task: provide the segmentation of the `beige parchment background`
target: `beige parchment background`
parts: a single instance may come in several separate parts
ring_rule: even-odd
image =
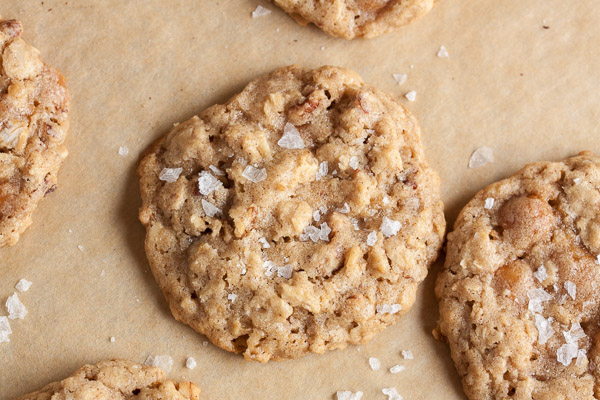
[[[15,247],[0,249],[0,301],[2,305],[20,278],[30,279],[34,286],[20,297],[30,311],[25,320],[12,321],[11,343],[0,344],[0,399],[10,399],[63,378],[82,365],[115,356],[141,362],[150,354],[171,354],[175,364],[170,377],[196,381],[208,399],[333,399],[337,390],[364,391],[364,400],[385,398],[380,388],[393,386],[407,399],[464,399],[447,347],[430,336],[438,315],[432,289],[439,262],[421,288],[415,307],[407,316],[366,345],[290,361],[261,365],[201,343],[207,339],[174,320],[148,268],[143,249],[144,230],[136,218],[140,200],[134,169],[141,151],[173,125],[217,102],[223,102],[258,75],[293,62],[314,67],[329,63],[357,70],[366,82],[392,93],[409,106],[421,123],[426,156],[442,177],[442,190],[450,226],[462,206],[477,190],[533,161],[561,159],[584,149],[600,152],[600,9],[596,0],[441,0],[433,12],[409,27],[376,39],[348,41],[328,37],[314,27],[301,27],[266,0],[1,0],[1,16],[23,21],[26,40],[41,50],[45,60],[65,74],[72,96],[71,130],[67,143],[71,154],[59,173],[59,187],[36,211],[33,224]],[[479,169],[467,169],[469,155],[482,144],[493,148],[497,161]],[[274,11],[266,17],[251,19],[251,11],[260,4]],[[366,361],[372,356],[382,360],[382,370],[373,372]],[[187,357],[195,356],[199,367],[190,371],[183,366]],[[408,81],[399,87],[391,73],[408,73]],[[416,359],[402,362],[401,349],[412,349]],[[435,57],[441,44],[449,48],[449,59]],[[406,370],[393,376],[387,369],[396,364],[406,365]],[[416,89],[418,99],[410,104],[402,95]],[[129,146],[129,156],[118,156],[119,146]]]

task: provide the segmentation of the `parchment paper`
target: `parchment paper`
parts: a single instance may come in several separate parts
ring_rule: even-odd
[[[194,380],[208,399],[332,399],[337,390],[364,391],[364,400],[385,398],[380,389],[394,386],[405,399],[464,399],[446,344],[436,342],[431,334],[438,316],[432,287],[441,260],[432,269],[410,314],[366,345],[267,365],[245,362],[243,358],[202,343],[207,339],[173,319],[148,267],[143,249],[144,230],[136,218],[140,200],[135,168],[140,153],[174,124],[217,102],[223,102],[258,75],[293,62],[313,67],[331,63],[358,71],[366,82],[398,96],[419,117],[427,159],[441,176],[449,226],[468,199],[487,184],[511,174],[529,161],[561,159],[586,149],[600,153],[598,129],[600,105],[600,8],[595,0],[442,0],[427,17],[397,32],[376,39],[348,41],[330,38],[314,27],[301,27],[267,0],[1,0],[0,11],[4,18],[18,18],[24,23],[26,41],[39,48],[47,62],[65,74],[72,96],[71,130],[67,143],[71,154],[60,171],[58,189],[44,200],[34,215],[34,223],[15,247],[0,249],[0,300],[3,304],[21,277],[33,281],[31,289],[20,296],[30,312],[25,319],[12,321],[11,343],[0,344],[0,399],[10,399],[65,377],[84,364],[116,356],[142,362],[151,354],[169,354],[175,360],[171,378]],[[470,153],[483,145],[493,148],[496,162],[478,169],[467,169]],[[250,14],[259,3],[274,12],[253,20]],[[368,357],[379,357],[383,368],[376,372],[369,368]],[[191,355],[199,362],[196,370],[185,369],[184,362]],[[408,81],[400,87],[391,74],[408,73]],[[406,370],[393,376],[387,369],[396,364],[406,365]],[[402,361],[401,349],[411,349],[415,360]],[[403,96],[410,90],[417,90],[416,102],[409,103]],[[447,46],[449,58],[436,57],[441,44]],[[128,156],[118,156],[119,146],[129,147]]]

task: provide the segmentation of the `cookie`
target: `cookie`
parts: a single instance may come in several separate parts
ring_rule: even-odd
[[[274,3],[280,7],[293,17],[300,24],[314,23],[329,35],[349,39],[357,37],[372,38],[390,32],[410,23],[430,11],[435,4],[435,0],[341,0],[333,1],[311,0],[274,0]]]
[[[58,169],[68,154],[64,144],[68,128],[69,93],[65,86],[65,80],[59,73],[44,63],[37,50],[21,39],[22,29],[21,23],[15,20],[0,20],[0,219],[0,247],[15,245],[21,234],[32,222],[32,214],[41,200],[56,188]]]
[[[106,400],[135,399],[160,400],[164,399],[177,400],[200,400],[200,389],[191,382],[184,382],[178,383],[170,380],[166,380],[163,372],[160,368],[137,364],[126,360],[106,360],[94,365],[85,365],[69,377],[61,381],[52,383],[40,390],[20,397],[16,400],[76,400],[99,399]]]
[[[291,66],[258,78],[224,105],[217,105],[180,124],[147,151],[138,168],[143,202],[139,219],[147,227],[146,252],[150,265],[175,317],[205,335],[219,347],[257,361],[280,360],[364,342],[406,313],[414,302],[418,284],[426,277],[428,267],[438,254],[445,225],[437,175],[426,164],[421,147],[418,123],[395,99],[363,83],[355,72],[330,66],[312,70]]]
[[[540,162],[528,165],[512,177],[493,184],[478,193],[462,210],[448,239],[446,263],[437,280],[436,291],[440,306],[439,330],[447,339],[467,396],[471,399],[590,399],[600,397],[600,315],[600,158],[586,152],[561,162]]]

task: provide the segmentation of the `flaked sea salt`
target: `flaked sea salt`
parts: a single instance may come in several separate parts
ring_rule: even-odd
[[[112,335],[109,339],[110,342],[113,343],[116,341],[115,337],[113,336]]]
[[[84,246],[80,245],[77,246],[77,247],[79,251],[83,252],[84,250]]]
[[[338,391],[337,390],[336,395],[337,400],[361,400],[363,393],[362,391],[353,392],[349,391]]]
[[[396,374],[405,370],[405,366],[399,365],[395,365],[389,369],[392,374]]]
[[[179,168],[163,168],[160,173],[159,176],[159,180],[165,181],[169,183],[172,183],[177,181],[179,177],[182,172],[182,167],[177,167]]]
[[[438,57],[443,58],[448,58],[449,56],[449,54],[446,47],[443,45],[442,45],[439,50],[437,54]]]
[[[392,387],[393,388],[384,388],[382,389],[382,393],[388,396],[388,400],[402,400],[402,396],[398,394],[396,389]]]
[[[0,316],[0,343],[10,342],[10,340],[9,335],[13,333],[12,332],[8,318],[5,316]]]
[[[387,195],[383,197],[382,201],[384,205],[388,205],[390,202],[390,200],[388,196]]]
[[[227,299],[233,303],[233,301],[234,303],[237,297],[237,295],[233,293],[231,293],[227,295]]]
[[[258,5],[254,11],[252,13],[252,18],[257,18],[268,15],[272,12],[268,9],[260,5]]]
[[[584,349],[579,349],[578,351],[576,360],[575,365],[578,366],[583,366],[585,360],[587,359],[586,352]]]
[[[410,360],[414,359],[414,358],[413,354],[411,350],[403,350],[401,351],[402,357],[406,360]]]
[[[351,219],[351,220],[354,230],[356,231],[360,230],[359,223],[358,219],[354,218]]]
[[[326,161],[322,161],[319,165],[316,175],[316,180],[320,180],[323,177],[327,175],[328,171],[328,162]]]
[[[376,308],[376,312],[379,314],[393,314],[391,315],[398,313],[402,308],[400,304],[385,304],[381,305],[377,305]]]
[[[482,146],[474,151],[471,156],[469,160],[469,168],[478,168],[490,163],[494,162],[494,157],[493,150],[486,146]]]
[[[564,285],[565,289],[571,298],[574,300],[576,299],[576,285],[572,282],[568,280],[567,280]]]
[[[274,274],[278,267],[274,262],[268,260],[263,263],[264,272],[266,277],[271,278]]]
[[[538,331],[538,343],[541,345],[545,344],[548,340],[548,339],[552,337],[554,333],[554,329],[552,327],[553,318],[549,318],[547,319],[543,317],[543,316],[539,314],[535,314],[535,325]]]
[[[14,292],[7,300],[5,304],[7,310],[9,314],[8,317],[10,319],[23,319],[29,313],[24,305],[20,300],[16,292]]]
[[[596,263],[600,265],[600,253],[598,256],[597,254]]]
[[[280,147],[288,149],[303,149],[305,146],[302,138],[297,128],[292,124],[288,122],[284,127],[284,132],[282,136],[277,143]]]
[[[381,364],[380,360],[374,357],[370,357],[368,361],[370,366],[372,370],[377,371],[380,369],[381,365]]]
[[[573,323],[571,326],[569,331],[565,332],[563,332],[563,336],[564,336],[567,343],[573,343],[577,344],[577,342],[581,339],[586,337],[586,335],[584,331],[581,327],[580,323]]]
[[[206,171],[202,171],[197,175],[199,175],[198,180],[198,188],[200,193],[205,196],[222,187],[222,182],[218,179],[213,176],[210,172]]]
[[[313,213],[313,220],[317,222],[319,222],[321,218],[321,214],[320,210],[315,210]]]
[[[368,234],[366,242],[368,246],[374,246],[376,243],[378,238],[377,237],[377,233],[374,231],[372,231]]]
[[[319,239],[320,239],[324,241],[329,241],[329,234],[331,233],[331,229],[325,221],[323,224],[322,222],[320,226],[320,230]]]
[[[118,150],[118,153],[119,155],[124,157],[128,155],[129,154],[129,150],[127,146],[120,146]]]
[[[299,235],[300,240],[302,241],[306,241],[309,239],[316,243],[319,239],[321,230],[311,225],[305,227],[303,233]]]
[[[258,241],[262,246],[264,249],[272,247],[271,246],[264,236],[262,237],[258,239]]]
[[[319,209],[319,210],[323,216],[324,215],[327,213],[327,207],[323,205],[324,206],[320,206]]]
[[[278,276],[286,279],[290,279],[292,275],[293,271],[293,266],[288,264],[288,265],[283,266],[278,268],[277,270],[277,274]]]
[[[527,295],[529,299],[528,308],[531,312],[536,313],[541,313],[543,310],[542,302],[548,301],[552,299],[552,296],[542,289],[536,288],[537,289],[532,289],[527,292]]]
[[[380,228],[380,230],[385,237],[388,237],[395,236],[402,227],[402,226],[401,222],[390,219],[389,218],[384,216]]]
[[[579,178],[576,178],[573,180],[575,185],[577,185],[581,182],[581,178],[577,177]]]
[[[548,277],[547,271],[544,265],[542,264],[537,270],[534,274],[534,276],[540,283],[546,280]]]
[[[348,203],[345,202],[342,208],[338,209],[339,212],[344,214],[348,214],[350,212],[350,208],[348,204]]]
[[[188,357],[186,361],[186,368],[191,369],[192,369],[196,368],[197,364],[196,360],[192,357]]]
[[[208,217],[213,217],[218,214],[222,211],[211,203],[203,199],[202,198],[201,203],[202,207],[205,213]]]
[[[209,165],[209,168],[215,175],[220,176],[225,176],[225,172],[217,167],[213,165]]]
[[[485,201],[484,208],[489,210],[493,208],[495,201],[495,199],[493,198],[486,198]]]
[[[417,95],[416,91],[412,90],[405,94],[405,98],[411,102],[414,102],[416,99],[416,95]]]
[[[404,84],[407,80],[407,74],[398,73],[394,73],[392,74],[394,79],[397,83],[399,85],[400,85]]]
[[[267,173],[265,168],[257,168],[251,165],[247,165],[242,174],[242,176],[250,181],[254,183],[258,183],[265,180],[267,177]]]
[[[349,165],[351,168],[355,170],[358,169],[359,165],[359,160],[357,156],[352,156],[349,161]]]
[[[148,356],[144,363],[146,365],[157,367],[161,369],[166,373],[170,372],[172,368],[173,364],[173,360],[171,356],[165,355],[157,355],[155,356]]]
[[[571,363],[573,359],[577,357],[578,351],[578,345],[575,343],[566,343],[559,348],[556,353],[557,357],[557,361],[566,366],[567,366]]]
[[[23,278],[19,280],[15,287],[18,291],[22,293],[28,291],[31,286],[32,284],[33,283]]]

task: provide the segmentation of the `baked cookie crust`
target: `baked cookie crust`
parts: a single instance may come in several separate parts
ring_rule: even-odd
[[[329,35],[349,39],[359,37],[372,38],[393,31],[400,27],[408,24],[429,12],[435,4],[435,0],[336,0],[332,1],[312,0],[274,0],[275,4],[283,9],[299,23],[303,25],[313,23]]]
[[[599,329],[600,279],[600,158],[587,151],[578,156],[559,162],[540,162],[528,165],[511,177],[493,184],[479,192],[462,210],[448,239],[446,264],[437,281],[436,292],[440,306],[439,330],[447,339],[467,396],[471,399],[591,399],[600,397],[600,333]]]
[[[117,400],[133,399],[158,400],[166,399],[173,400],[200,400],[200,389],[191,382],[183,382],[179,383],[169,380],[165,380],[165,376],[162,370],[156,367],[142,365],[125,360],[106,360],[94,365],[85,365],[69,377],[59,382],[52,383],[40,390],[20,397],[16,400],[86,400],[90,399]]]
[[[37,50],[21,39],[22,29],[21,23],[15,20],[4,20],[0,20],[0,247],[15,245],[21,234],[32,222],[32,214],[41,200],[56,188],[58,169],[68,154],[64,143],[68,128],[69,93],[65,86],[65,80],[59,73],[44,63]]]
[[[418,284],[425,278],[430,263],[437,257],[445,228],[437,174],[426,165],[420,142],[420,131],[415,119],[392,97],[364,84],[354,71],[327,66],[312,71],[292,65],[256,79],[224,105],[216,105],[176,127],[147,151],[138,168],[143,203],[139,219],[147,227],[146,253],[153,272],[175,318],[207,336],[216,346],[261,362],[299,357],[306,353],[343,348],[349,343],[364,343],[408,311],[414,302]]]

